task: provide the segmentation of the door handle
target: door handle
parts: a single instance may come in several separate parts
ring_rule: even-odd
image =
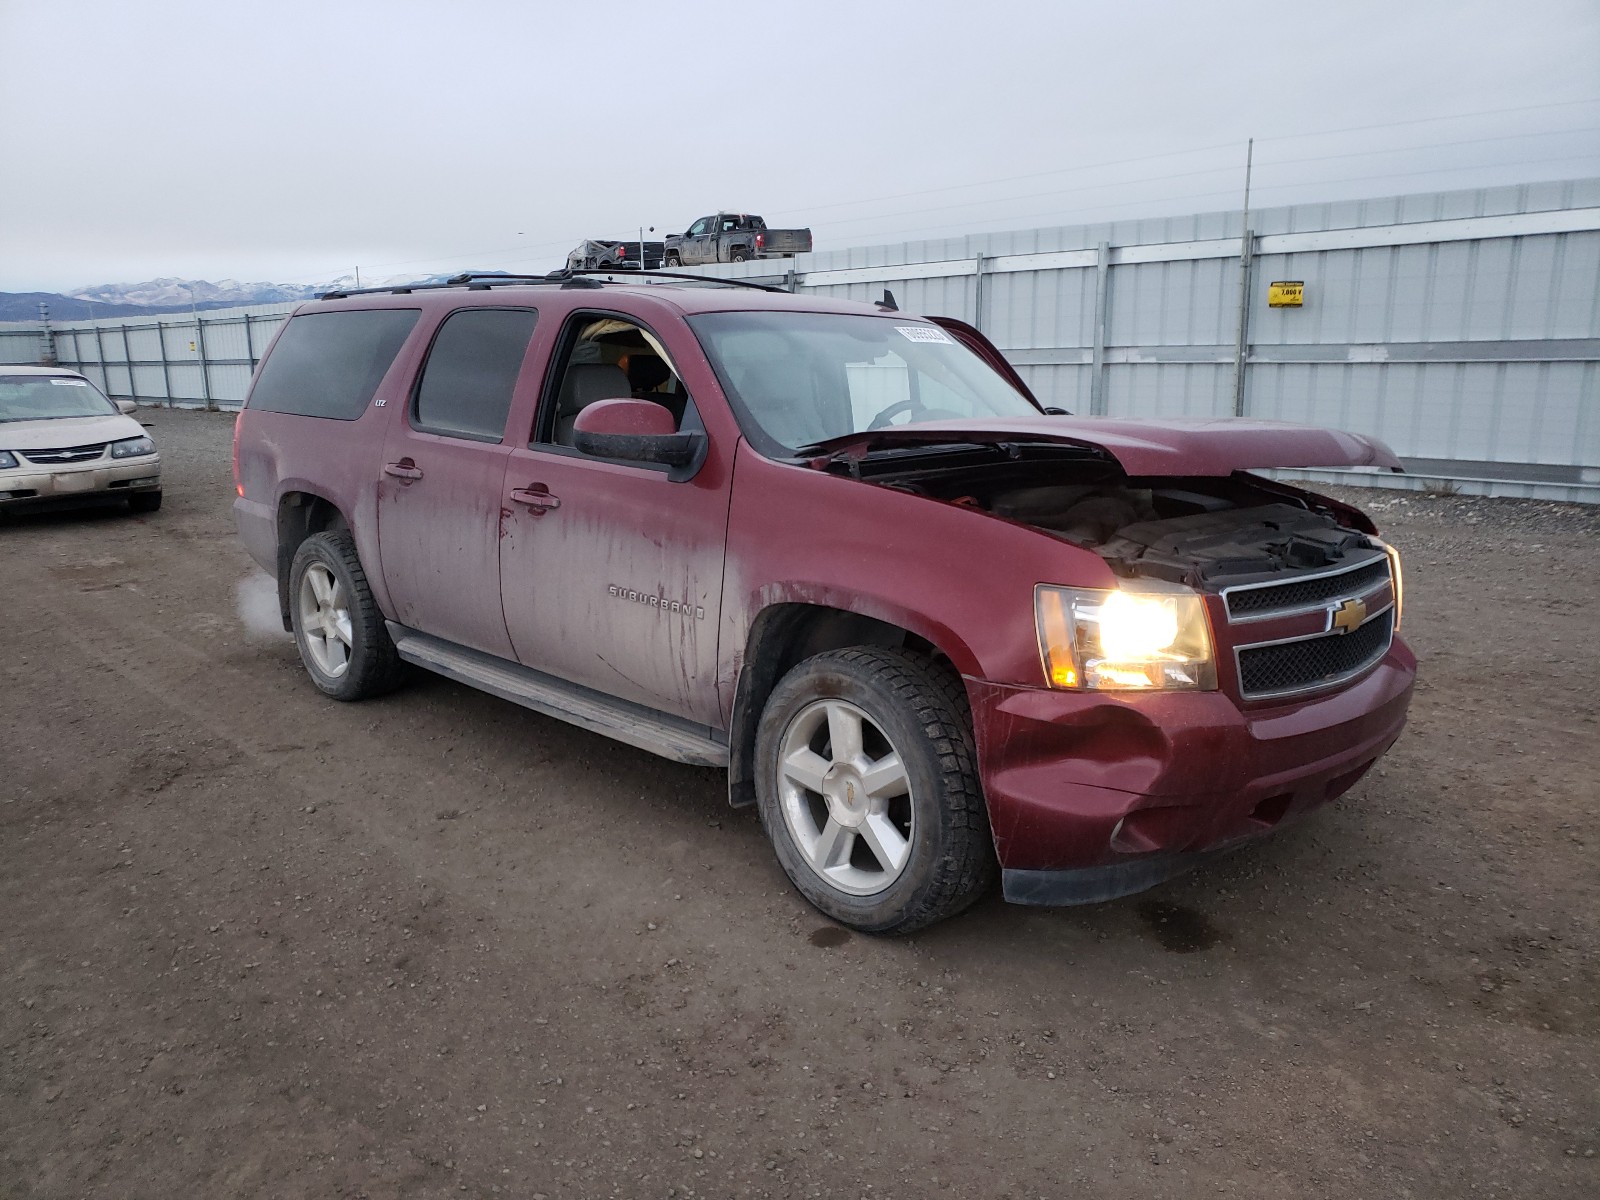
[[[382,470],[387,474],[405,480],[419,480],[423,477],[423,473],[410,458],[404,458],[397,463],[385,463]]]
[[[545,485],[535,484],[525,489],[513,489],[510,494],[512,500],[539,512],[560,508],[560,499],[550,493]]]

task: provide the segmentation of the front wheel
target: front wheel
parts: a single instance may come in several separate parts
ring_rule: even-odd
[[[825,914],[864,933],[906,933],[962,911],[982,895],[994,878],[995,864],[963,685],[953,670],[921,656],[894,649],[859,647],[817,655],[794,668],[772,692],[757,732],[757,795],[761,818],[782,867],[801,894]]]
[[[299,654],[311,680],[324,694],[341,701],[363,700],[392,690],[401,681],[403,666],[371,591],[349,532],[329,531],[308,537],[296,550],[290,576],[291,620]]]
[[[674,252],[670,252],[665,255],[664,264],[667,267],[677,267],[681,266],[681,260],[679,255]]]
[[[129,493],[128,500],[130,512],[135,513],[152,513],[161,509],[163,494],[159,488],[154,490]]]

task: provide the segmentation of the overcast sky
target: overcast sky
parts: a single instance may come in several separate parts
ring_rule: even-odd
[[[887,2],[589,3],[495,0],[261,0],[257,3],[0,1],[0,291],[61,290],[164,276],[316,283],[360,269],[367,280],[464,268],[549,269],[582,237],[632,237],[640,224],[671,232],[722,207],[762,213],[772,224],[810,224],[819,249],[1013,228],[1238,207],[1247,137],[1257,137],[1254,206],[1600,175],[1600,4],[1595,0],[1387,0],[1381,3],[1052,3],[1017,0]]]

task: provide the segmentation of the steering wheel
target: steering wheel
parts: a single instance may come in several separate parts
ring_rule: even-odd
[[[870,421],[867,427],[869,431],[881,429],[889,425],[893,418],[905,412],[911,412],[916,406],[912,399],[908,398],[894,402],[876,414]]]

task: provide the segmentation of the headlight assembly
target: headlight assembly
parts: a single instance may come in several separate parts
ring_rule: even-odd
[[[1403,613],[1403,579],[1400,553],[1397,548],[1379,539],[1373,539],[1384,550],[1389,560],[1394,598],[1394,630],[1399,631]]]
[[[1210,690],[1216,688],[1216,674],[1210,633],[1202,598],[1191,590],[1137,591],[1066,588],[1040,584],[1035,591],[1037,625],[1046,674],[1052,687],[1099,690]]]
[[[10,451],[0,450],[0,469],[9,469],[16,468],[19,464],[18,460],[14,454]]]
[[[124,458],[148,455],[154,453],[155,448],[152,440],[146,436],[121,440],[111,443],[111,453],[113,458]]]

